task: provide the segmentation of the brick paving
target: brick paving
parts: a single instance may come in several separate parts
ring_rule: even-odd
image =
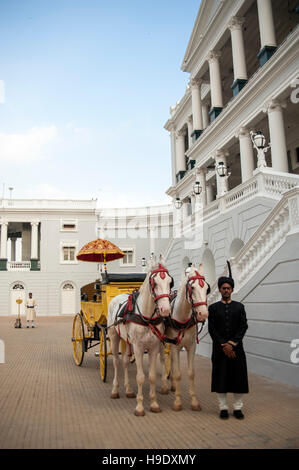
[[[122,387],[120,400],[111,400],[110,395],[113,371],[112,356],[108,357],[108,371],[107,382],[103,383],[100,377],[98,359],[95,355],[96,347],[88,351],[80,368],[73,361],[71,339],[72,317],[38,317],[36,329],[13,329],[14,317],[0,317],[0,337],[5,343],[5,363],[0,365],[0,449],[290,449],[299,448],[299,389],[249,373],[250,394],[244,400],[245,421],[237,421],[232,415],[228,421],[219,420],[215,394],[210,393],[211,364],[209,359],[196,356],[196,387],[202,408],[202,412],[194,412],[189,408],[188,380],[185,374],[186,353],[180,354],[183,373],[182,394],[184,410],[176,413],[171,409],[174,395],[171,391],[168,395],[157,394],[162,411],[159,415],[149,412],[148,383],[144,387],[146,417],[134,417],[135,400],[125,398]],[[136,392],[135,365],[130,365],[131,382]]]

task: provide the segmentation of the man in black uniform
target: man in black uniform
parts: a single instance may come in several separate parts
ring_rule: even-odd
[[[234,416],[238,419],[243,419],[244,415],[241,410],[243,405],[242,400],[243,393],[248,393],[248,382],[246,358],[243,347],[242,340],[248,327],[245,310],[242,303],[231,300],[231,296],[234,286],[234,281],[231,277],[220,277],[218,281],[218,287],[222,297],[221,301],[215,303],[209,306],[208,329],[213,342],[212,363],[212,379],[211,392],[217,392],[220,411],[220,418],[225,419],[229,418],[226,397],[227,392],[234,392]]]

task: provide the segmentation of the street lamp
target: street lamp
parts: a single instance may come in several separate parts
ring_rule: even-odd
[[[180,209],[181,208],[183,203],[182,202],[179,197],[177,197],[174,203],[176,209]]]
[[[145,270],[145,268],[147,264],[146,258],[144,257],[142,257],[141,264],[141,265],[143,269],[143,273]]]
[[[193,186],[193,189],[194,195],[200,195],[202,191],[202,186],[201,186],[199,181],[196,181]]]
[[[185,275],[188,275],[191,270],[192,262],[189,262],[187,267],[185,271]]]
[[[265,156],[265,154],[271,146],[270,142],[267,147],[266,144],[266,139],[262,132],[260,131],[255,131],[257,132],[250,131],[250,136],[254,147],[257,151],[257,167],[260,168],[265,167],[267,166]]]
[[[216,166],[216,170],[219,176],[219,177],[223,177],[228,176],[228,167],[223,163],[225,162],[220,161]]]

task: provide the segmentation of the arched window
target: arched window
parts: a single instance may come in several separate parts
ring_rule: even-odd
[[[244,245],[244,243],[241,239],[237,238],[235,238],[232,242],[230,246],[229,253],[229,257],[231,258],[236,256],[237,254],[241,249]]]
[[[215,262],[213,254],[211,250],[207,248],[204,252],[203,254],[202,261],[204,272],[205,277],[207,282],[212,286],[216,280],[216,271]]]

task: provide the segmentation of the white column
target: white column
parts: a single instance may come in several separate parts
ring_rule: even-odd
[[[250,136],[249,130],[245,127],[241,127],[235,137],[239,138],[240,152],[240,161],[241,169],[242,183],[252,177],[254,169],[254,155],[252,142]]]
[[[8,227],[8,223],[6,222],[2,222],[1,225],[1,238],[0,257],[2,259],[7,259],[7,239]]]
[[[193,121],[192,116],[189,116],[187,120],[188,130],[188,138],[189,148],[191,147],[193,142],[192,141],[193,124]]]
[[[38,230],[39,222],[31,222],[31,228],[32,226],[31,233],[31,259],[38,259]]]
[[[178,131],[177,133],[176,148],[176,173],[187,170],[186,169],[185,152],[185,135],[183,131]]]
[[[271,147],[272,169],[283,172],[288,172],[288,165],[287,152],[285,130],[284,125],[283,112],[282,108],[286,106],[277,100],[272,100],[267,109],[268,113],[268,117]]]
[[[201,195],[200,195],[203,206],[204,207],[205,207],[207,203],[206,184],[206,172],[207,172],[205,168],[200,168],[197,173],[197,177],[199,181],[202,188],[202,190]]]
[[[11,239],[11,261],[16,261],[16,242],[17,238],[13,237]]]
[[[176,135],[175,130],[173,127],[170,132],[171,145],[171,149],[172,167],[172,185],[174,186],[176,183],[177,164],[176,163]]]
[[[213,187],[210,181],[209,184],[208,182],[206,188],[207,200],[207,204],[210,204],[214,199],[214,194]]]
[[[228,27],[231,33],[232,53],[233,60],[234,78],[234,82],[232,87],[235,95],[237,94],[246,82],[248,77],[247,74],[244,44],[242,26],[245,20],[244,18],[234,17],[230,21]]]
[[[266,46],[272,46],[276,47],[277,45],[276,41],[274,24],[271,0],[257,0],[258,17],[259,23],[259,28],[261,45],[261,49]]]
[[[220,68],[219,59],[221,55],[219,51],[210,51],[207,58],[209,65],[210,78],[211,90],[211,107],[214,108],[216,107],[221,108],[223,107],[222,89],[221,85],[221,81]]]
[[[219,198],[228,192],[228,178],[224,176],[225,177],[220,177],[218,174],[217,169],[215,169],[216,173],[217,196],[217,198]],[[223,150],[218,150],[216,151],[215,160],[215,164],[216,168],[219,163],[219,162],[223,162],[225,166],[226,164],[227,166],[227,160],[228,152],[227,152]]]
[[[191,89],[192,99],[192,103],[193,125],[193,131],[195,134],[195,141],[198,136],[198,132],[197,132],[197,136],[195,132],[199,130],[199,134],[202,132],[203,128],[202,112],[201,97],[201,85],[202,81],[201,80],[191,79],[190,83]]]
[[[210,121],[209,118],[209,114],[208,105],[203,104],[202,107],[203,124],[203,129],[206,129],[208,126]]]

